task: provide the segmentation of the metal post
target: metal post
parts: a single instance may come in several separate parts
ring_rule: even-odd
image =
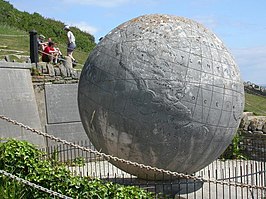
[[[30,55],[31,63],[36,63],[36,67],[38,62],[39,57],[38,56],[38,50],[37,35],[37,31],[33,30],[32,30],[29,32],[30,36]]]

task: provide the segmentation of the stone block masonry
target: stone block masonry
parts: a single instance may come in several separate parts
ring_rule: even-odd
[[[45,87],[45,95],[47,110],[47,123],[50,124],[66,123],[75,122],[80,122],[79,111],[78,113],[77,96],[78,85],[76,84],[46,84]]]
[[[6,62],[0,61],[0,114],[11,118],[15,120],[38,130],[41,130],[41,122],[39,116],[38,109],[31,79],[30,68],[31,70],[31,64],[24,63],[20,63]],[[26,140],[41,147],[46,145],[43,137],[32,133],[4,121],[0,121],[0,138],[8,138],[10,137],[19,139]]]
[[[46,116],[47,120],[45,127],[47,133],[51,134],[66,140],[73,142],[81,141],[81,140],[89,142],[89,140],[83,128],[80,118],[78,108],[77,98],[78,88],[78,83],[71,83],[69,84],[45,84],[44,88],[45,92]],[[48,143],[49,146],[57,144],[57,143],[49,142]]]
[[[72,142],[86,141],[86,143],[90,143],[88,138],[83,128],[79,115],[77,102],[78,78],[42,76],[31,76],[32,64],[26,63],[6,62],[2,61],[0,64],[0,114],[8,117],[36,129]],[[54,146],[60,144],[44,139],[43,137],[28,131],[24,130],[5,121],[0,121],[0,138],[15,138],[25,140],[37,145],[41,148],[49,146]]]
[[[251,112],[244,112],[243,115],[239,128],[244,131],[248,132],[252,134],[264,134],[266,137],[266,116],[256,116]]]

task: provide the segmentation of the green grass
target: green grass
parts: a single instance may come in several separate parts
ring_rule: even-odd
[[[15,28],[0,24],[0,38],[1,42],[0,47],[0,60],[4,59],[5,55],[9,55],[11,60],[14,60],[18,62],[21,62],[25,60],[25,58],[20,58],[20,55],[25,56],[30,56],[30,42],[29,33],[27,32],[22,31]],[[74,51],[73,56],[75,57],[79,64],[76,68],[82,68],[88,56],[89,52],[84,52],[78,48]],[[66,54],[66,44],[64,43],[58,43],[58,46],[65,57]],[[21,52],[16,52],[18,51],[23,51]]]
[[[0,47],[0,59],[4,59],[5,55],[9,55],[12,60],[22,61],[19,56],[21,55],[26,56],[30,55],[29,54],[29,37],[27,33],[5,25],[0,25],[0,38],[1,42]],[[16,52],[19,51],[21,52]]]
[[[255,95],[247,93],[245,93],[245,111],[252,112],[256,115],[265,116],[266,116],[266,97],[262,96]]]

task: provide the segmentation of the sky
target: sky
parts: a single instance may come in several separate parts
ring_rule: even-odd
[[[202,24],[216,34],[224,43],[233,56],[240,69],[241,74],[243,81],[250,81],[257,84],[266,84],[266,0],[170,0],[59,0],[31,1],[29,6],[29,0],[7,0],[16,8],[21,11],[32,13],[36,12],[47,18],[51,18],[62,22],[68,25],[77,27],[84,31],[91,33],[97,42],[100,37],[104,36],[113,29],[122,23],[139,16],[147,14],[169,14],[188,18],[196,21]]]

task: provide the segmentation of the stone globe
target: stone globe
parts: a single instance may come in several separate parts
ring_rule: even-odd
[[[219,157],[231,142],[240,122],[244,103],[244,90],[238,67],[232,56],[221,40],[212,32],[196,21],[181,17],[161,14],[152,14],[138,17],[124,23],[115,28],[102,39],[90,54],[85,64],[80,77],[78,92],[78,102],[81,119],[87,135],[97,150],[123,159],[171,171],[191,174],[203,168]],[[114,165],[123,170],[138,177],[159,180],[170,178],[166,175],[117,161],[111,161]]]

